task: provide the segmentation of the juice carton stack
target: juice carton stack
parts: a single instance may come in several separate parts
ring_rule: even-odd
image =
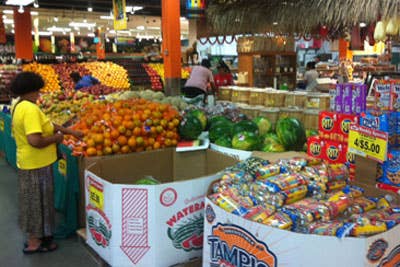
[[[319,115],[319,136],[310,137],[308,140],[308,154],[326,160],[332,164],[339,163],[346,163],[350,169],[350,178],[354,180],[355,174],[355,155],[349,152],[347,143],[350,125],[351,123],[359,124],[359,115],[365,113],[366,105],[367,87],[362,84],[338,84],[335,89],[330,92],[331,98],[331,111],[322,111]]]
[[[376,83],[375,86],[373,109],[361,115],[360,121],[360,125],[389,133],[388,152],[388,159],[383,164],[379,164],[377,171],[378,186],[384,189],[388,189],[398,192],[400,185],[400,137],[400,85],[400,80],[381,80]],[[392,185],[395,188],[391,188]]]

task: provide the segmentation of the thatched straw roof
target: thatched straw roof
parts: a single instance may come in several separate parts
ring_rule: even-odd
[[[282,0],[209,0],[207,10],[207,20],[213,31],[222,34],[255,33],[275,32],[294,33],[308,33],[312,32],[321,25],[326,25],[330,30],[331,35],[343,33],[346,28],[360,22],[373,23],[379,18],[388,18],[398,16],[400,11],[400,0]]]

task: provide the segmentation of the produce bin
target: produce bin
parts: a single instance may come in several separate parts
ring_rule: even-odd
[[[216,173],[236,163],[235,159],[214,151],[208,150],[185,152],[177,152],[172,148],[160,150],[128,154],[108,157],[92,165],[85,172],[85,183],[87,227],[87,243],[105,260],[112,266],[164,267],[179,263],[201,255],[203,235],[203,219],[204,197],[209,183],[217,178]],[[151,175],[163,183],[155,185],[135,185],[136,181],[147,175]]]

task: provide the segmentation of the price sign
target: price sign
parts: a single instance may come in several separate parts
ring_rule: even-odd
[[[58,170],[61,175],[66,176],[67,174],[67,163],[65,159],[60,159],[58,163]]]
[[[103,210],[104,204],[104,194],[102,186],[100,185],[96,182],[91,181],[89,187],[89,196],[91,204],[97,208],[101,210]]]
[[[4,132],[4,120],[2,119],[0,119],[0,131]]]
[[[352,124],[350,127],[348,142],[349,151],[355,154],[375,160],[381,163],[387,159],[388,135],[387,133],[365,127]]]

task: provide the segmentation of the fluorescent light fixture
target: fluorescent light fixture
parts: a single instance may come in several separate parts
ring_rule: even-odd
[[[74,27],[74,30],[78,31],[79,29],[79,27]]]
[[[87,36],[90,37],[95,37],[95,34],[93,33],[88,33]]]
[[[87,23],[87,20],[85,19],[82,21],[85,23]]]
[[[273,25],[278,25],[278,22],[273,22]]]
[[[141,10],[145,7],[141,6],[126,6],[126,10],[124,11],[128,12],[132,13],[132,14],[137,11]]]
[[[361,28],[365,27],[368,25],[364,22],[361,22],[359,25]]]
[[[7,0],[5,4],[8,5],[16,5],[25,6],[30,4],[34,2],[34,0]]]
[[[4,15],[2,16],[3,20],[7,19],[7,17],[8,16]]]
[[[22,5],[18,8],[18,12],[22,14],[23,12],[24,14],[24,7]]]
[[[58,17],[54,17],[53,19],[56,23],[57,22],[59,21]]]
[[[145,30],[145,27],[142,25],[138,26],[135,28],[138,30]]]
[[[3,22],[5,24],[14,24],[14,20],[12,19],[4,19]]]
[[[3,10],[3,13],[6,14],[13,14],[13,10]]]
[[[38,8],[39,6],[38,0],[34,0],[34,5],[33,3],[34,8]]]
[[[147,29],[150,30],[160,30],[160,27],[156,26],[148,26]]]
[[[113,20],[114,19],[113,16],[107,16],[104,15],[100,16],[100,19],[107,20]]]
[[[79,31],[78,30],[77,35],[80,35],[82,33]]]
[[[109,33],[112,34],[116,34],[116,31],[114,30],[110,30]]]
[[[184,21],[188,19],[185,17],[180,17],[180,20],[183,21]]]
[[[39,35],[44,36],[51,36],[52,34],[52,32],[46,31],[39,31],[39,33],[38,31]]]
[[[40,14],[36,11],[31,11],[31,13],[30,11],[31,15],[36,16]]]
[[[129,31],[119,31],[116,33],[121,34],[131,34],[131,32]]]
[[[68,26],[73,27],[88,27],[86,28],[95,27],[96,25],[96,23],[92,23],[82,22],[84,23],[78,22],[72,22],[68,24],[70,25]]]
[[[88,12],[92,12],[93,10],[93,8],[91,7],[89,7],[87,8]]]
[[[15,31],[13,28],[11,31],[14,35]]]
[[[54,32],[70,32],[71,30],[71,28],[66,28],[58,27],[52,26],[54,27],[47,28],[47,31]]]

